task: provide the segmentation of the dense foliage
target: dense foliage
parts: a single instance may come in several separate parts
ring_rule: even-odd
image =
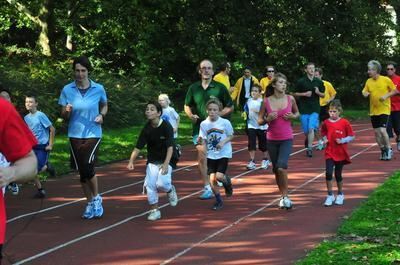
[[[184,0],[117,0],[109,1],[93,0],[89,1],[75,0],[58,1],[54,0],[5,0],[0,5],[0,50],[1,54],[0,81],[11,87],[19,104],[22,95],[31,92],[43,96],[42,108],[56,117],[58,112],[57,99],[60,89],[71,78],[70,57],[82,54],[88,55],[95,64],[95,70],[90,76],[105,85],[111,100],[110,110],[117,119],[107,123],[110,127],[134,123],[141,111],[141,104],[161,91],[169,93],[180,109],[187,85],[197,78],[195,66],[203,58],[210,58],[217,63],[227,60],[233,63],[232,79],[236,80],[240,75],[242,66],[251,66],[256,76],[261,77],[266,64],[273,64],[293,82],[302,74],[302,65],[310,60],[325,69],[325,78],[333,83],[339,90],[339,94],[345,104],[361,105],[367,102],[358,96],[366,78],[366,62],[371,59],[377,59],[383,62],[391,58],[390,50],[398,51],[398,47],[393,47],[386,33],[388,29],[397,29],[383,5],[377,1],[353,0],[322,0],[299,1],[269,0],[240,1],[236,0],[210,0],[206,1]]]

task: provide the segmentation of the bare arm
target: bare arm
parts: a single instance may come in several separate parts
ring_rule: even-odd
[[[221,114],[222,117],[226,117],[228,115],[233,112],[234,108],[233,104],[231,107],[226,107],[222,109]]]
[[[163,164],[162,165],[161,170],[161,174],[163,175],[167,174],[168,170],[168,168],[173,152],[173,148],[171,145],[167,150],[166,157]]]
[[[99,115],[95,118],[95,122],[102,124],[104,122],[104,118],[106,115],[108,111],[108,103],[106,102],[102,103],[100,103],[100,111]]]
[[[197,120],[198,118],[199,120],[199,116],[195,114],[193,114],[191,109],[190,106],[186,105],[184,105],[184,110],[186,114],[192,121],[194,124]]]
[[[134,163],[136,159],[140,152],[141,151],[137,148],[134,148],[134,149],[131,154],[130,159],[128,163],[127,169],[132,170],[134,169]]]
[[[0,167],[0,186],[5,186],[12,182],[26,182],[32,179],[36,176],[37,172],[37,160],[35,154],[31,150],[27,155],[19,159],[10,166],[8,167]]]
[[[265,115],[265,108],[264,101],[263,101],[260,107],[260,110],[258,116],[258,123],[259,125],[263,125],[266,124],[267,120],[266,122]]]
[[[49,130],[50,132],[49,138],[49,142],[48,146],[45,147],[47,148],[44,148],[48,151],[51,151],[53,147],[54,143],[55,135],[55,130],[54,126],[50,126]]]

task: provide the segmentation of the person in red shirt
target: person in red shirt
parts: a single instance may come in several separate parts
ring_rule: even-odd
[[[393,131],[395,132],[396,138],[397,148],[399,152],[400,150],[400,94],[397,94],[391,97],[391,113],[389,117],[388,123],[386,128],[389,136],[391,139],[393,136]],[[400,87],[400,76],[396,74],[396,70],[397,64],[394,62],[389,62],[386,69],[387,71],[387,75],[392,81],[395,85],[398,90]]]
[[[0,97],[0,151],[12,165],[5,167],[0,167],[0,187],[4,187],[13,182],[24,182],[34,178],[36,176],[37,164],[36,157],[31,148],[38,143],[31,132],[15,109],[13,105],[4,99]],[[0,253],[5,240],[6,222],[6,215],[4,198],[2,189],[0,189]],[[1,261],[1,254],[0,256],[0,263]]]
[[[351,163],[347,148],[347,144],[354,139],[354,133],[348,120],[340,117],[340,114],[343,112],[341,104],[339,100],[333,100],[329,106],[329,118],[323,122],[321,129],[321,135],[326,146],[325,152],[326,168],[326,183],[328,194],[324,204],[326,206],[330,206],[334,203],[337,205],[342,205],[344,201],[344,196],[342,188],[342,171],[345,164]],[[333,194],[332,188],[333,170],[335,170],[335,177],[338,189],[338,194],[336,198]]]

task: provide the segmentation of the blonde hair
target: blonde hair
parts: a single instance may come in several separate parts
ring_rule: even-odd
[[[167,104],[169,105],[171,102],[167,94],[163,93],[164,94],[160,94],[158,97],[158,100],[164,100],[162,99],[166,100]]]

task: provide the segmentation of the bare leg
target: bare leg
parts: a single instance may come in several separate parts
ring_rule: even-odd
[[[276,182],[281,193],[283,197],[284,197],[288,195],[288,183],[287,172],[285,169],[279,168],[278,168],[275,174]]]
[[[196,145],[196,148],[198,152],[198,165],[199,169],[202,179],[204,186],[209,185],[210,183],[209,176],[208,178],[207,171],[207,161],[204,148],[202,145]]]
[[[342,190],[343,185],[342,181],[338,182],[337,181],[338,192],[340,195],[343,191]]]
[[[37,175],[34,180],[35,184],[37,188],[38,189],[42,189],[42,187],[41,183],[39,179],[39,176]]]
[[[89,184],[89,187],[93,197],[97,196],[98,194],[98,181],[97,176],[92,177],[87,183]]]
[[[250,159],[254,161],[255,157],[255,150],[249,150]]]
[[[314,131],[315,130],[311,129],[308,134],[307,136],[308,142],[308,148],[311,149],[313,144],[314,138]]]
[[[90,186],[88,182],[81,182],[81,185],[84,193],[86,197],[88,202],[91,202],[93,198],[93,194],[91,190]]]

